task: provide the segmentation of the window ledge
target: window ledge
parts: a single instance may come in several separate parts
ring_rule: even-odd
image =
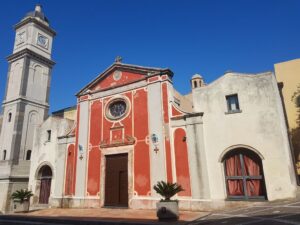
[[[241,113],[243,111],[241,110],[234,110],[236,111],[231,111],[225,112],[225,115],[230,114]]]

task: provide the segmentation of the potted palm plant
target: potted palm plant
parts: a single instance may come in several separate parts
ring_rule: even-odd
[[[176,183],[172,183],[161,181],[154,185],[153,187],[156,192],[163,197],[157,204],[157,217],[161,220],[176,220],[179,218],[178,201],[176,200],[171,200],[172,197],[178,193],[185,190],[180,185]]]
[[[32,192],[27,190],[27,189],[16,190],[12,195],[12,197],[14,204],[13,203],[14,210],[12,211],[17,212],[28,212],[29,210],[29,201],[31,196],[33,196]]]

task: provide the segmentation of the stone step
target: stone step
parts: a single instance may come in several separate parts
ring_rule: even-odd
[[[30,206],[30,211],[35,211],[44,209],[48,209],[50,207],[49,204],[35,204],[37,205]]]

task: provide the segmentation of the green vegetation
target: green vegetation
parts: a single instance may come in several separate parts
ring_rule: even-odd
[[[21,201],[19,202],[22,203],[27,200],[29,200],[31,196],[33,196],[32,192],[25,189],[23,189],[15,191],[12,195],[12,199],[17,200]]]
[[[175,195],[180,192],[185,190],[179,184],[175,183],[172,183],[161,181],[154,185],[153,187],[156,192],[164,198],[164,199],[160,201],[172,201],[169,199]]]

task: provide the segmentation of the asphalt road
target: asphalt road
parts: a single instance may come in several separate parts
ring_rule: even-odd
[[[236,225],[281,225],[285,224],[294,225],[300,225],[300,201],[299,198],[297,202],[295,200],[271,203],[267,203],[260,206],[255,206],[243,208],[214,212],[207,216],[199,219],[188,224],[191,225],[217,225],[221,224]]]

